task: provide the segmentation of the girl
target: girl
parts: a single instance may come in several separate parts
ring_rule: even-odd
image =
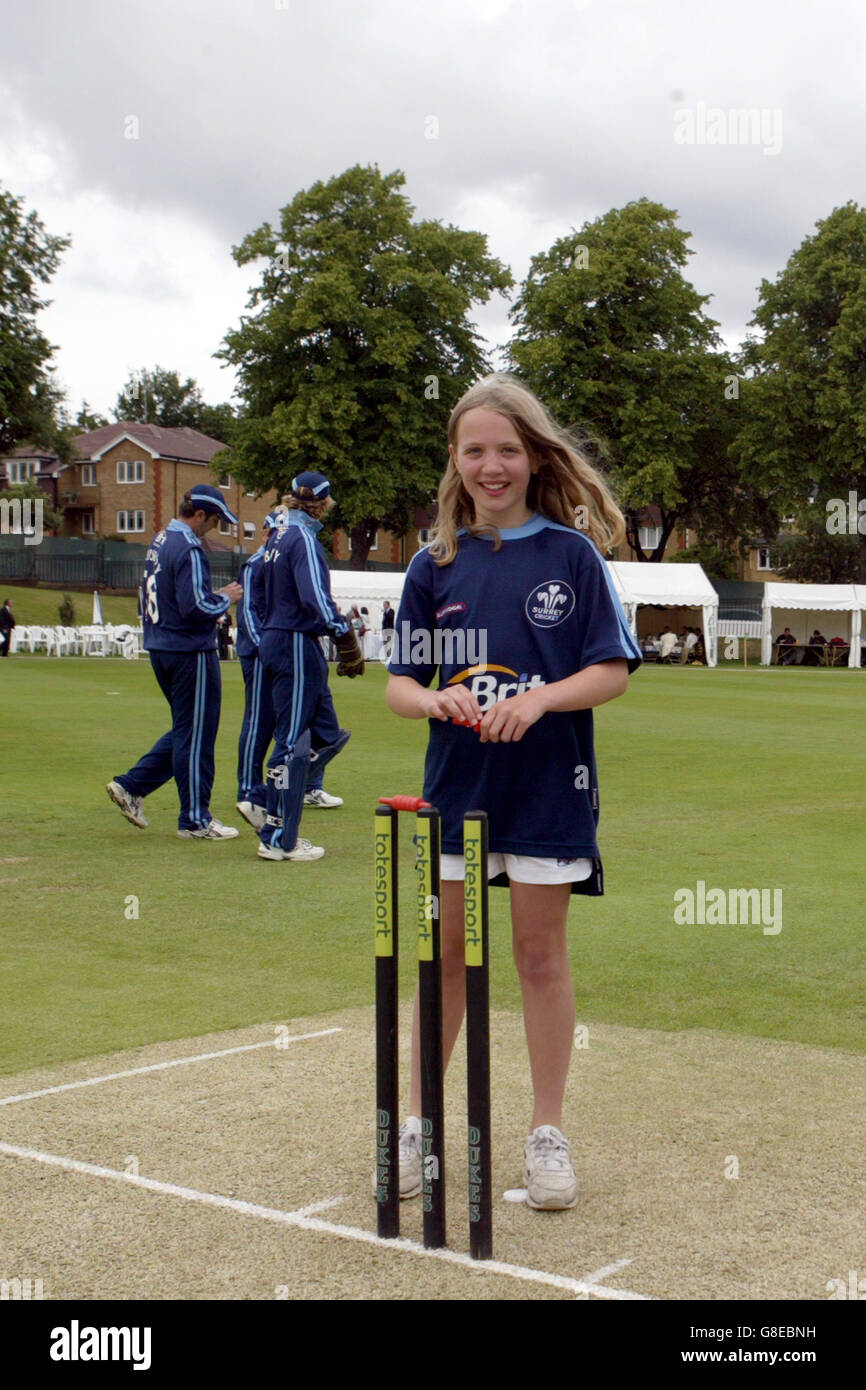
[[[395,714],[430,720],[423,796],[441,811],[443,1050],[447,1066],[464,1013],[462,815],[471,808],[488,812],[491,884],[510,887],[514,955],[521,985],[534,1100],[525,1153],[525,1184],[530,1207],[554,1209],[574,1206],[578,1192],[568,1142],[561,1131],[563,1098],[573,1042],[574,998],[567,951],[566,918],[571,893],[602,894],[602,868],[596,841],[598,801],[591,709],[622,694],[641,659],[601,558],[625,534],[622,518],[603,481],[531,392],[514,378],[497,374],[477,383],[457,402],[448,425],[449,461],[440,486],[434,539],[409,564],[396,629],[413,637],[391,658],[386,699]],[[417,998],[413,1036],[411,1115],[400,1130],[400,1196],[411,1197],[421,1190],[420,1075]],[[443,656],[438,689],[430,689],[437,665],[413,661],[413,654]]]

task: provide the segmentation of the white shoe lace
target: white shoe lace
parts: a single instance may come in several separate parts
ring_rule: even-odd
[[[549,1131],[530,1136],[529,1145],[530,1154],[536,1166],[548,1169],[562,1169],[571,1167],[569,1142],[561,1136],[556,1135]]]
[[[404,1122],[400,1127],[399,1136],[399,1152],[401,1160],[411,1161],[416,1155],[420,1157],[422,1153],[421,1136],[420,1131]]]

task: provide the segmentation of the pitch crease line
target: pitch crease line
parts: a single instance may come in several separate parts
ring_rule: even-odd
[[[446,1249],[428,1249],[417,1242],[404,1238],[386,1240],[367,1230],[330,1222],[305,1214],[310,1208],[288,1212],[217,1194],[208,1193],[81,1161],[0,1142],[0,1153],[15,1158],[23,1158],[89,1176],[105,1178],[164,1195],[180,1197],[198,1204],[229,1210],[288,1226],[351,1240],[388,1251],[408,1254],[462,1266],[477,1274],[499,1275],[617,1301],[647,1301],[650,1297],[625,1290],[611,1289],[581,1280],[493,1260],[477,1261],[467,1254]],[[329,1207],[343,1199],[337,1198],[328,1202]]]
[[[261,1042],[239,1046],[219,1051],[171,1060],[92,1078],[87,1078],[31,1092],[0,1098],[0,1107],[37,1098],[120,1079],[242,1053],[271,1046],[281,1051],[289,1043],[312,1039],[342,1032],[342,1028],[334,1027],[301,1035],[290,1035],[286,1037],[273,1037]]]

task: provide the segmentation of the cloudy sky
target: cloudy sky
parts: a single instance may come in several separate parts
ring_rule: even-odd
[[[864,203],[866,9],[859,0],[728,0],[723,6],[662,0],[178,0],[2,0],[3,59],[0,83],[0,182],[36,210],[50,231],[73,236],[40,324],[55,344],[59,379],[75,412],[83,399],[108,415],[130,371],[159,364],[197,378],[209,402],[230,398],[234,377],[211,357],[244,308],[253,268],[236,269],[230,248],[306,187],[358,163],[402,170],[417,214],[486,233],[490,249],[522,280],[532,256],[570,229],[644,195],[675,209],[695,251],[688,271],[731,347],[742,341],[762,277],[773,278],[817,220],[848,200]],[[508,302],[500,297],[474,315],[491,347],[509,337]],[[744,133],[735,114],[745,109],[761,115]]]

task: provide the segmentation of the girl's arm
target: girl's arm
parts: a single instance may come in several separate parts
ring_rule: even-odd
[[[412,677],[401,675],[390,675],[386,689],[386,701],[390,709],[397,714],[409,718],[433,718],[445,721],[450,718],[467,719],[472,723],[481,718],[481,710],[476,700],[464,686],[458,685],[440,690],[432,690],[422,685]]]
[[[506,742],[519,741],[527,729],[545,714],[551,712],[566,712],[596,707],[623,694],[628,684],[628,666],[626,660],[613,659],[595,664],[563,680],[538,687],[499,702],[486,712],[482,720],[480,732],[481,741]]]

